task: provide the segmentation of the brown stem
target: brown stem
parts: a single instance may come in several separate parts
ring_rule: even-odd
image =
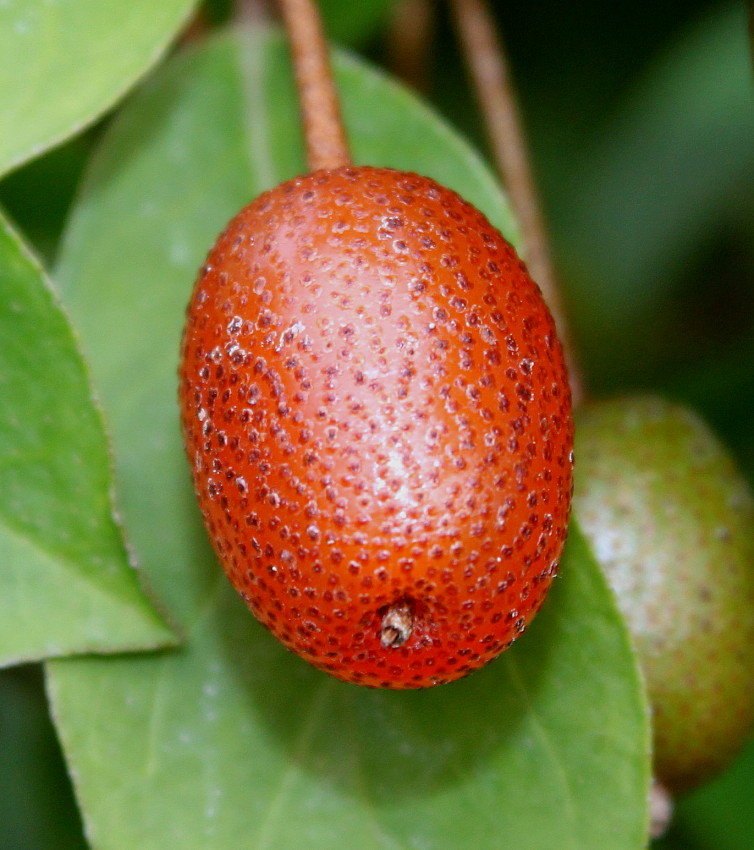
[[[264,23],[268,23],[271,17],[271,12],[269,6],[269,0],[235,0],[235,17],[240,22],[247,22],[254,26],[259,26]]]
[[[313,0],[279,0],[286,30],[290,41],[297,87],[301,107],[309,170],[333,169],[352,163],[340,114],[339,102],[329,63],[327,47],[318,11]]]
[[[435,26],[435,0],[401,0],[395,7],[391,17],[388,36],[389,64],[391,71],[404,82],[418,91],[427,90],[429,61],[433,33]]]
[[[541,210],[528,158],[525,140],[504,48],[484,0],[450,0],[463,51],[483,114],[495,161],[506,188],[521,230],[529,272],[539,285],[556,323],[566,356],[574,405],[582,400],[583,393],[581,377],[560,298]]]

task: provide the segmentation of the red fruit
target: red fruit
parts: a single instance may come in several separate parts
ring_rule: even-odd
[[[276,187],[242,210],[216,242],[195,287],[183,343],[180,393],[185,440],[206,525],[227,576],[258,618],[289,648],[341,680],[378,687],[417,688],[452,681],[487,663],[517,639],[540,606],[554,577],[566,534],[572,478],[572,428],[569,390],[561,349],[542,297],[510,246],[476,209],[426,177],[384,169],[350,167],[314,173]]]

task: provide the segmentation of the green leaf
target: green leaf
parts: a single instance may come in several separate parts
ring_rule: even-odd
[[[188,644],[179,654],[49,663],[49,689],[57,726],[76,782],[89,836],[97,848],[349,847],[418,848],[496,847],[634,850],[644,845],[649,771],[646,705],[628,638],[602,577],[575,531],[551,599],[528,633],[505,657],[464,681],[421,693],[369,691],[330,679],[283,649],[249,614],[223,577],[201,527],[178,431],[175,376],[183,315],[197,267],[226,220],[257,192],[305,168],[288,60],[279,38],[245,32],[221,37],[177,60],[124,111],[99,151],[70,225],[59,270],[65,297],[80,327],[113,429],[121,506],[133,541],[155,586],[185,629]],[[513,225],[504,199],[478,157],[411,95],[356,61],[337,56],[337,76],[356,161],[420,170],[460,190],[510,235]]]
[[[79,131],[111,106],[160,58],[194,6],[196,0],[131,0],[127,3],[110,0],[5,0],[0,6],[0,113],[3,129],[0,135],[0,175]]]
[[[55,655],[86,652],[111,652],[173,643],[172,633],[154,610],[139,586],[137,575],[128,560],[120,532],[112,514],[110,465],[101,418],[93,403],[84,367],[69,325],[43,273],[6,222],[0,217],[0,464],[0,666]]]
[[[62,740],[74,772],[90,838],[97,848],[231,847],[288,848],[376,847],[480,848],[562,848],[568,850],[644,847],[644,804],[648,775],[645,715],[627,641],[617,621],[609,595],[578,534],[574,532],[552,597],[519,645],[484,670],[454,685],[418,692],[370,691],[329,679],[286,651],[252,619],[227,586],[218,569],[202,610],[191,618],[188,652],[177,656],[66,660],[51,664],[51,697]]]

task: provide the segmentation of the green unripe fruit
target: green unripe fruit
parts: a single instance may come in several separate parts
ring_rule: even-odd
[[[655,775],[671,792],[685,792],[721,770],[744,743],[754,723],[754,500],[732,460],[704,423],[692,412],[656,398],[634,397],[585,405],[577,415],[574,513],[613,589],[631,631],[645,675],[653,714]]]

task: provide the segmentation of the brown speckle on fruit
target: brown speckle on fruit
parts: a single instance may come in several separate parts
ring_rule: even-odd
[[[349,167],[313,173],[277,187],[242,210],[218,239],[196,284],[183,339],[180,394],[185,440],[206,525],[228,577],[258,618],[287,646],[319,668],[348,681],[380,687],[415,688],[452,681],[485,664],[518,637],[539,608],[554,577],[566,534],[572,477],[570,395],[561,349],[542,297],[510,246],[475,208],[428,178],[386,169]]]

